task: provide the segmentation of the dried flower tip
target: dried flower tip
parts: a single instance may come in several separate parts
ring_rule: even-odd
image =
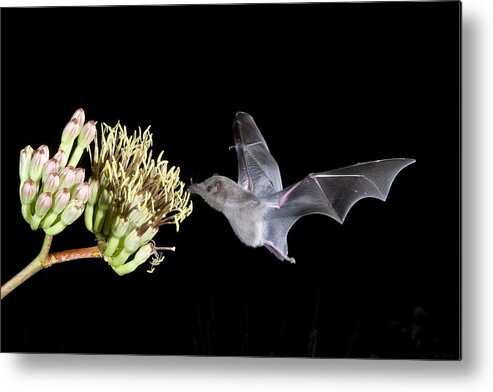
[[[43,171],[44,166],[48,159],[49,154],[48,147],[43,145],[38,148],[34,153],[30,163],[29,176],[33,181],[38,182],[41,178]]]
[[[58,188],[60,183],[60,179],[58,175],[55,173],[50,173],[46,179],[45,181],[44,179],[43,191],[46,192],[55,193]]]
[[[44,192],[39,195],[36,202],[35,207],[35,215],[42,218],[46,215],[46,214],[50,209],[52,205],[52,197],[51,193],[47,192]]]
[[[57,214],[58,214],[64,210],[67,206],[70,201],[70,190],[67,188],[62,188],[57,191],[54,196],[53,211]]]
[[[30,164],[34,150],[33,149],[30,145],[28,145],[20,152],[19,167],[19,175],[21,183],[22,183],[28,179],[29,177]]]
[[[28,205],[32,203],[36,194],[37,188],[36,190],[36,185],[34,181],[30,179],[27,179],[23,184],[21,188],[20,196],[21,202],[24,205]]]

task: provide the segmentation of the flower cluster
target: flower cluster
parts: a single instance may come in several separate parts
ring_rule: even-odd
[[[34,151],[30,145],[21,150],[19,167],[20,185],[20,196],[23,218],[29,223],[32,230],[42,229],[49,235],[55,235],[59,233],[67,226],[71,224],[82,214],[89,195],[89,185],[85,181],[85,169],[76,167],[83,152],[94,139],[96,131],[95,123],[91,121],[84,124],[85,119],[84,110],[78,109],[64,128],[58,152],[50,159],[49,155],[49,148],[44,144]],[[73,149],[76,138],[78,143]]]
[[[162,159],[163,151],[156,159],[152,158],[152,135],[148,129],[136,131],[131,136],[127,136],[127,130],[118,123],[114,128],[103,123],[100,143],[96,139],[91,157],[92,175],[89,181],[89,196],[84,215],[86,228],[97,235],[104,258],[118,274],[122,275],[132,272],[152,255],[156,257],[151,263],[152,268],[162,260],[157,251],[163,249],[175,250],[172,248],[157,248],[152,240],[161,225],[174,224],[179,230],[179,224],[193,211],[189,193],[185,191],[185,184],[179,179],[179,167],[168,167],[168,161]]]

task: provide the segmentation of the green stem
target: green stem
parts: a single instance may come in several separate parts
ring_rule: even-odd
[[[15,276],[2,286],[1,287],[1,299],[2,299],[17,287],[39,271],[43,268],[43,261],[47,256],[49,252],[53,238],[53,236],[49,235],[45,235],[44,241],[41,249],[39,253],[34,260]]]
[[[78,145],[77,145],[71,157],[69,163],[68,161],[68,166],[71,166],[76,167],[84,151],[84,148],[82,148]]]
[[[14,277],[1,287],[1,299],[2,299],[13,290],[43,268],[51,267],[52,265],[61,263],[72,260],[94,258],[102,258],[101,253],[98,246],[94,246],[86,248],[75,249],[49,254],[48,254],[53,236],[46,235],[42,250],[34,260],[26,267]]]

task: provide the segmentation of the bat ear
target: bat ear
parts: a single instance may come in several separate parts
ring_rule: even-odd
[[[221,190],[222,188],[222,182],[219,180],[218,180],[214,183],[214,187],[216,190],[216,192]]]

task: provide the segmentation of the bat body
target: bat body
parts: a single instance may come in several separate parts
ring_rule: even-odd
[[[293,224],[301,217],[311,214],[325,214],[342,224],[352,206],[363,198],[370,197],[385,200],[395,177],[405,167],[416,161],[412,159],[403,158],[387,159],[357,164],[325,172],[310,174],[300,181],[286,188],[283,188],[278,164],[272,156],[263,137],[251,116],[242,112],[238,112],[233,123],[234,138],[238,161],[238,183],[226,177],[215,175],[201,183],[193,184],[189,187],[189,192],[198,194],[213,208],[221,212],[226,216],[238,238],[245,244],[252,247],[264,246],[280,259],[295,262],[288,254],[287,235]]]

